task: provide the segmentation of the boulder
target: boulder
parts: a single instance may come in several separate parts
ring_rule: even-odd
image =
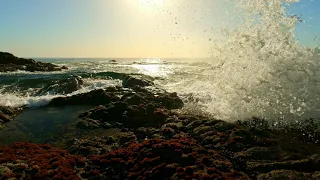
[[[140,86],[142,87],[146,86],[150,86],[154,84],[153,82],[146,80],[139,79],[131,76],[127,76],[123,79],[122,86],[125,88],[132,88],[136,86]]]

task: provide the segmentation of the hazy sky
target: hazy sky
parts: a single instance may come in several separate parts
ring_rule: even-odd
[[[220,28],[224,25],[230,26],[235,21],[227,12],[233,7],[230,2],[211,0],[26,0],[2,0],[0,8],[0,51],[8,51],[18,56],[29,57],[204,57],[209,56],[210,39],[218,38]],[[302,44],[316,46],[319,41],[314,42],[313,38],[320,33],[318,19],[320,15],[320,0],[301,0],[302,2],[294,6],[290,13],[300,14],[306,22],[298,25],[297,30],[297,37]]]

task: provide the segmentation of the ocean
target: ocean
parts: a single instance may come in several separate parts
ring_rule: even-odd
[[[207,58],[118,58],[34,58],[35,60],[53,63],[60,66],[65,66],[70,69],[56,72],[29,72],[21,71],[0,73],[0,106],[27,106],[31,110],[37,111],[49,103],[52,98],[63,96],[70,96],[112,86],[121,86],[123,75],[129,75],[152,81],[155,87],[171,92],[176,92],[186,105],[179,111],[185,113],[203,115],[207,117],[219,119],[230,122],[249,119],[253,117],[263,118],[275,126],[294,123],[303,124],[306,119],[313,119],[320,124],[320,58],[319,49],[312,47],[303,47],[295,37],[295,28],[300,19],[296,16],[290,16],[286,12],[284,3],[290,4],[293,0],[266,2],[262,1],[256,1],[252,4],[246,1],[237,1],[236,12],[240,13],[242,22],[235,27],[225,27],[221,29],[222,37],[217,39],[209,39],[211,43],[211,56]],[[16,119],[26,119],[23,114]],[[36,119],[33,115],[26,116]],[[46,117],[45,112],[42,117]]]
[[[320,92],[319,87],[320,79],[319,68],[310,63],[318,63],[317,55],[304,59],[305,63],[292,60],[288,62],[281,61],[277,64],[272,64],[263,61],[259,62],[241,60],[214,64],[211,59],[175,59],[153,58],[129,58],[125,59],[95,58],[67,59],[61,58],[35,59],[39,61],[48,62],[69,67],[68,70],[57,72],[28,72],[20,71],[0,74],[0,105],[7,106],[27,106],[31,108],[36,108],[46,105],[51,99],[61,96],[69,96],[112,86],[121,86],[122,80],[116,76],[126,74],[153,81],[155,86],[170,92],[177,92],[186,104],[183,111],[201,114],[208,114],[213,117],[229,121],[242,120],[255,116],[273,120],[300,120],[310,118],[318,118],[320,114],[319,107]],[[61,89],[61,82],[72,77],[79,77],[83,82],[78,89],[68,93]]]

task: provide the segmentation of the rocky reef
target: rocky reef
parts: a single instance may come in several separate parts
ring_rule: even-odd
[[[74,134],[63,134],[56,141],[63,142],[62,149],[48,145],[25,143],[15,143],[11,145],[0,146],[0,179],[14,178],[19,179],[145,179],[256,179],[262,180],[273,179],[320,179],[320,134],[312,119],[308,120],[306,126],[292,126],[286,125],[275,127],[263,119],[254,117],[250,119],[231,123],[221,120],[189,114],[184,114],[176,110],[182,108],[184,104],[178,95],[154,88],[148,88],[151,84],[135,78],[126,78],[125,87],[117,87],[95,90],[87,93],[53,99],[47,106],[61,107],[73,105],[89,105],[96,106],[77,115],[77,120],[73,125],[78,131]],[[10,112],[3,110],[4,120]]]
[[[49,63],[42,62],[38,62],[32,59],[19,58],[9,53],[5,52],[0,52],[0,72],[8,72],[12,71],[23,70],[32,72],[37,71],[43,71],[47,72],[52,71],[61,71],[62,69],[66,69],[68,68],[64,66],[60,67],[56,65]]]

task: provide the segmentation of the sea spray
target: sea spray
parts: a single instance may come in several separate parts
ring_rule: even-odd
[[[210,114],[217,118],[228,120],[246,119],[253,116],[257,116],[269,119],[286,121],[303,119],[313,117],[319,117],[320,83],[319,69],[320,65],[319,56],[315,55],[314,51],[299,45],[295,39],[295,26],[300,20],[295,16],[287,13],[285,7],[293,3],[299,3],[295,0],[288,0],[284,1],[276,0],[242,0],[238,1],[233,1],[235,5],[235,12],[241,17],[237,27],[230,28],[226,27],[222,29],[224,36],[222,39],[213,41],[212,48],[212,57],[208,62],[212,67],[201,72],[208,75],[204,77],[195,76],[193,80],[187,78],[179,83],[179,91],[177,86],[168,86],[171,90],[181,92],[186,95],[191,94],[192,97],[189,106],[193,106]]]

